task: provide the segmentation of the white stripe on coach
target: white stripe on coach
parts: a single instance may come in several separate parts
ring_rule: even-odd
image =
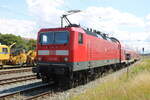
[[[49,55],[50,54],[49,50],[38,50],[38,55]]]
[[[56,50],[56,55],[69,55],[69,51],[67,50]]]

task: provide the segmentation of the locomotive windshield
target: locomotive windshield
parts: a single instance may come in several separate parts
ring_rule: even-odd
[[[69,32],[65,31],[57,31],[53,32],[44,32],[43,34],[43,31],[40,35],[40,39],[39,37],[40,41],[39,40],[40,43],[41,44],[64,44],[68,43],[69,39]]]

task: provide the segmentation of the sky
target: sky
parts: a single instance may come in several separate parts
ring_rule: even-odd
[[[37,35],[37,33],[40,29],[41,28],[49,28],[60,27],[60,19],[61,15],[67,12],[67,11],[76,9],[81,10],[81,12],[76,14],[71,15],[68,17],[72,23],[80,24],[81,26],[86,27],[92,28],[106,33],[110,36],[113,36],[117,38],[122,42],[132,48],[139,51],[140,52],[142,52],[142,48],[146,49],[145,50],[145,53],[150,53],[150,6],[149,8],[150,1],[148,0],[0,0],[0,33],[4,34],[9,33],[21,36],[27,38],[32,38],[36,39]]]

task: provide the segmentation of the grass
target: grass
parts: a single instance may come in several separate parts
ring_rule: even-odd
[[[142,59],[141,63],[134,65],[134,67],[130,68],[129,71],[128,76],[127,73],[125,73],[123,75],[113,78],[107,79],[109,80],[105,82],[96,86],[95,88],[90,88],[84,93],[80,94],[80,95],[69,98],[69,100],[150,100],[150,58],[146,57],[147,58],[143,58],[143,61]]]

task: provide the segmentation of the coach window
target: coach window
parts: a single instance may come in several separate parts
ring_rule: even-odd
[[[80,33],[78,35],[78,42],[79,44],[83,44],[83,35],[84,34]]]

